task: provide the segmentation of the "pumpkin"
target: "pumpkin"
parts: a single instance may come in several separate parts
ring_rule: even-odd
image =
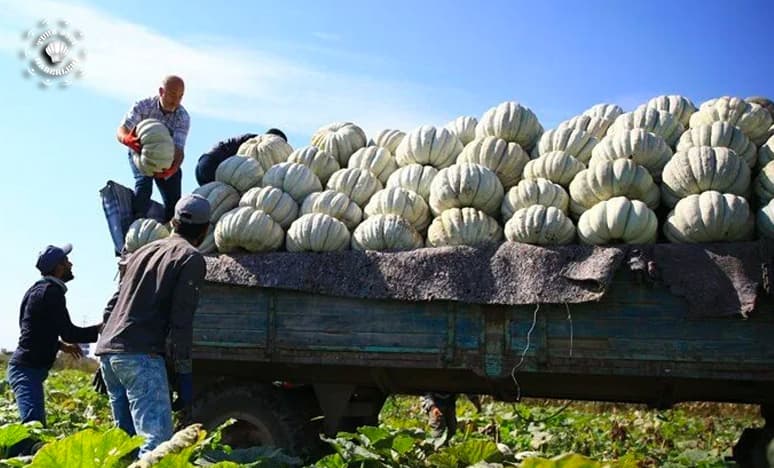
[[[205,254],[213,253],[217,251],[217,247],[215,243],[214,234],[215,226],[214,224],[210,224],[208,231],[204,239],[197,249],[200,253]]]
[[[424,199],[415,192],[409,190],[401,187],[394,187],[381,190],[375,193],[364,209],[365,218],[367,219],[373,216],[384,214],[393,214],[401,216],[411,223],[414,228],[419,231],[423,231],[428,225],[430,221],[430,210]]]
[[[398,146],[395,154],[398,165],[403,166],[414,163],[433,166],[439,169],[451,166],[463,148],[462,144],[455,134],[444,128],[440,128],[424,125],[408,133]]]
[[[378,214],[367,219],[354,230],[351,240],[351,249],[362,251],[368,250],[377,251],[405,251],[417,249],[423,247],[423,241],[422,237],[408,220],[398,215],[392,214]]]
[[[499,138],[490,136],[475,139],[465,146],[456,160],[457,164],[466,163],[474,163],[479,164],[495,172],[506,190],[520,182],[524,166],[529,161],[529,157],[518,144],[508,142]]]
[[[263,169],[258,161],[252,158],[236,155],[226,159],[218,165],[215,175],[215,180],[225,183],[235,188],[238,192],[243,193],[254,187],[260,186],[264,173]]]
[[[493,171],[481,165],[472,163],[461,163],[442,170],[436,175],[431,185],[429,204],[432,211],[436,216],[449,208],[464,207],[470,207],[479,209],[491,216],[496,216],[500,208],[504,192],[503,186]]]
[[[763,238],[774,239],[774,201],[770,201],[766,205],[759,209],[757,216],[757,220],[756,224],[759,236]]]
[[[697,109],[690,99],[679,95],[663,95],[652,98],[646,103],[646,107],[665,111],[673,115],[681,124],[684,128],[688,128],[690,117]]]
[[[461,142],[463,146],[468,145],[475,137],[475,129],[479,121],[475,117],[467,116],[461,116],[446,124],[444,127],[453,133]]]
[[[274,221],[279,224],[281,228],[286,229],[297,218],[299,208],[297,204],[289,194],[275,187],[268,186],[266,187],[256,187],[249,190],[243,194],[239,202],[239,206],[248,206],[254,209],[262,211],[271,216]]]
[[[133,252],[145,245],[151,242],[168,237],[170,233],[169,229],[164,225],[152,219],[146,218],[135,219],[129,227],[125,237],[124,250],[127,252]]]
[[[140,141],[141,149],[140,153],[132,152],[132,159],[134,164],[141,173],[146,176],[153,176],[154,173],[161,172],[171,167],[173,163],[175,149],[173,140],[169,130],[163,123],[155,119],[144,119],[137,124],[134,130]]]
[[[505,238],[509,241],[540,245],[561,245],[571,243],[574,239],[576,230],[571,220],[559,209],[553,206],[533,205],[528,207],[517,210],[514,214],[506,223],[504,229]]]
[[[405,132],[399,130],[387,129],[379,132],[373,140],[375,145],[388,149],[391,154],[395,155],[398,146],[405,136]]]
[[[625,197],[616,197],[598,203],[581,215],[577,226],[577,230],[580,241],[585,244],[597,245],[622,243],[631,244],[647,244],[656,242],[658,222],[655,214],[646,204],[638,200],[630,200]]]
[[[724,121],[736,126],[757,146],[764,143],[768,135],[768,130],[773,122],[772,115],[765,109],[757,104],[748,102],[736,97],[725,96],[709,100],[701,104],[699,110],[690,117],[690,127],[695,127],[719,121]]]
[[[684,128],[678,119],[668,112],[647,107],[643,105],[639,107],[632,112],[622,114],[617,118],[608,130],[608,135],[612,135],[619,132],[626,131],[636,128],[641,128],[653,133],[663,138],[667,144],[671,147],[677,142],[684,130]]]
[[[419,164],[410,164],[400,168],[389,176],[386,186],[387,188],[398,187],[402,187],[413,191],[417,193],[425,199],[425,201],[429,200],[431,182],[438,173],[438,169],[428,165],[423,166]]]
[[[746,162],[731,150],[720,147],[693,147],[684,152],[678,151],[663,170],[662,199],[667,206],[672,207],[676,204],[678,200],[692,194],[697,194],[709,190],[740,195],[746,195],[750,185],[750,169]]]
[[[595,117],[614,121],[618,117],[624,113],[623,109],[619,106],[614,104],[601,103],[593,106],[582,113],[582,115],[586,115],[591,117]]]
[[[543,178],[525,179],[506,193],[501,204],[501,214],[504,221],[510,219],[517,210],[534,205],[552,206],[558,209],[564,213],[567,213],[569,202],[569,197],[566,191],[561,186]]]
[[[367,145],[367,139],[365,133],[360,127],[350,122],[335,122],[322,127],[315,131],[311,139],[311,144],[334,156],[337,160],[340,167],[346,167],[349,161],[350,156],[357,150]]]
[[[200,195],[207,199],[210,205],[211,210],[210,223],[215,224],[223,214],[238,206],[240,198],[239,192],[229,185],[218,181],[214,181],[206,184],[195,189],[192,193]]]
[[[759,105],[765,109],[774,117],[774,101],[771,100],[765,97],[759,96],[752,96],[754,97],[749,97],[744,100],[749,103],[754,103]]]
[[[299,163],[309,167],[318,178],[322,184],[325,184],[333,173],[340,169],[340,165],[335,157],[325,151],[321,150],[315,146],[307,146],[293,151],[288,157],[287,162]]]
[[[262,134],[249,139],[242,143],[237,150],[237,155],[250,157],[257,160],[265,173],[274,165],[281,162],[285,162],[294,149],[282,138],[276,135],[270,134]]]
[[[773,160],[774,160],[774,134],[758,149],[758,166],[763,167]]]
[[[751,239],[754,228],[754,221],[747,202],[743,197],[731,194],[725,194],[715,191],[706,191],[699,194],[690,195],[678,201],[675,207],[668,215],[664,225],[664,232],[669,241],[676,243],[720,242],[725,241],[741,241]]]
[[[369,170],[358,168],[342,169],[333,174],[326,185],[327,189],[335,190],[345,194],[362,209],[374,193],[383,188],[381,182]]]
[[[462,245],[475,246],[498,242],[502,240],[503,232],[496,220],[482,211],[468,207],[462,208],[452,208],[444,211],[432,221],[427,234],[427,245],[433,247]]]
[[[750,167],[754,166],[756,162],[757,152],[756,146],[751,142],[743,132],[732,124],[727,122],[714,122],[709,124],[697,126],[689,129],[682,135],[676,147],[676,151],[684,151],[692,147],[704,146],[717,147],[725,147],[731,149],[740,157],[745,160]]]
[[[322,252],[346,250],[350,244],[350,233],[344,223],[333,217],[322,213],[312,213],[303,215],[292,223],[286,234],[286,249],[290,252],[299,252],[303,251]]]
[[[754,182],[754,190],[759,199],[764,203],[768,203],[774,196],[774,162],[768,162],[761,170]]]
[[[618,132],[612,135],[605,136],[592,150],[592,156],[588,163],[589,167],[593,166],[604,161],[609,161],[619,159],[629,159],[648,170],[655,180],[660,179],[663,168],[672,157],[673,153],[671,149],[662,138],[653,133],[640,128]]]
[[[599,141],[605,136],[607,131],[614,121],[613,119],[606,119],[601,117],[586,115],[579,115],[560,123],[557,127],[557,129],[568,129],[584,131],[590,134]]]
[[[569,188],[570,196],[570,209],[573,214],[578,216],[598,203],[616,197],[623,196],[631,200],[641,200],[651,209],[658,208],[660,196],[659,189],[646,169],[627,159],[618,159],[599,163],[578,173],[570,184]]]
[[[513,101],[508,101],[491,108],[485,112],[476,127],[475,133],[476,137],[494,136],[518,144],[527,151],[531,150],[535,145],[543,132],[543,128],[539,122],[537,117],[531,109]]]
[[[386,183],[389,177],[398,167],[396,162],[393,156],[388,149],[377,146],[371,146],[359,149],[352,155],[348,164],[348,168],[357,167],[368,170],[379,179],[382,184]]]
[[[547,153],[536,159],[529,161],[525,166],[523,174],[523,178],[530,179],[544,178],[563,186],[567,186],[575,176],[579,172],[585,168],[584,164],[568,153],[563,151],[556,151]]]
[[[263,182],[264,186],[272,186],[280,189],[289,194],[297,203],[301,203],[307,195],[314,192],[318,192],[322,190],[322,185],[317,177],[310,168],[302,164],[289,162],[284,162],[272,166],[266,173],[263,178]]]
[[[240,248],[252,252],[263,252],[276,250],[281,247],[284,239],[284,233],[279,224],[274,221],[270,215],[261,210],[257,210],[249,206],[240,206],[224,214],[217,222],[214,232],[214,238],[218,251],[222,253],[228,253]]]
[[[583,163],[587,163],[591,156],[592,150],[599,141],[590,134],[582,130],[566,128],[559,128],[547,131],[541,136],[537,145],[532,152],[531,157],[536,158],[544,154],[555,151],[565,151]]]
[[[320,213],[329,215],[341,221],[351,230],[355,229],[361,222],[363,215],[363,210],[345,194],[334,190],[325,190],[325,191],[313,193],[306,197],[300,209],[300,214]]]

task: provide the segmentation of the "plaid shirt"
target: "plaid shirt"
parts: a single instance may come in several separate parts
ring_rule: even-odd
[[[162,111],[159,96],[153,96],[136,102],[124,117],[122,125],[131,131],[140,121],[150,118],[156,119],[165,124],[173,138],[174,143],[177,148],[182,150],[184,148],[190,125],[190,116],[182,105],[173,112]]]

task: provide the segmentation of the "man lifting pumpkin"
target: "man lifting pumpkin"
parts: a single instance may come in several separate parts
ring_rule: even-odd
[[[163,201],[165,209],[165,223],[172,219],[175,205],[181,196],[182,173],[180,168],[184,158],[184,148],[190,125],[190,116],[181,103],[184,92],[184,82],[180,77],[171,75],[164,78],[157,95],[137,101],[127,113],[117,130],[117,140],[129,148],[129,161],[135,180],[134,194],[132,206],[134,218],[146,217],[151,202],[152,188],[154,179]],[[133,152],[139,154],[142,150],[142,144],[137,133],[137,124],[146,119],[156,119],[165,125],[169,131],[174,143],[174,156],[172,164],[168,169],[149,176],[143,173],[137,166],[132,157]]]

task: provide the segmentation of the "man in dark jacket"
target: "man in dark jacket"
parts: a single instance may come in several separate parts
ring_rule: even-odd
[[[97,341],[100,325],[83,328],[72,324],[66,305],[65,294],[67,290],[65,283],[73,279],[72,265],[68,257],[73,247],[68,244],[61,247],[49,245],[39,254],[36,265],[43,277],[33,284],[24,297],[21,304],[19,322],[21,331],[18,345],[8,364],[7,379],[14,393],[22,422],[39,421],[45,426],[46,422],[43,384],[59,350],[80,358],[82,354],[80,347],[75,343],[91,343]]]
[[[241,144],[258,135],[250,133],[228,139],[220,142],[208,152],[201,155],[198,161],[196,169],[196,177],[197,181],[200,186],[204,185],[215,180],[215,175],[218,165],[226,159],[236,154]],[[273,128],[267,131],[266,134],[272,134],[280,137],[287,141],[287,138],[281,130]]]
[[[114,418],[118,426],[131,435],[138,434],[144,437],[145,441],[140,449],[140,456],[172,437],[172,413],[165,359],[168,350],[174,366],[178,397],[189,408],[193,397],[191,354],[193,314],[198,304],[199,288],[205,276],[205,260],[196,248],[206,236],[210,217],[210,205],[206,199],[198,195],[190,195],[182,198],[176,205],[172,224],[175,231],[170,237],[150,243],[137,250],[126,260],[117,291],[105,309],[104,327],[95,352],[100,357],[101,371],[108,392]]]

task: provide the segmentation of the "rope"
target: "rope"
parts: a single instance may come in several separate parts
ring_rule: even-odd
[[[536,304],[536,307],[533,313],[533,318],[531,326],[527,332],[526,341],[526,345],[522,351],[520,360],[512,370],[511,373],[512,380],[513,380],[517,390],[516,400],[518,403],[521,399],[521,388],[518,382],[516,375],[518,371],[523,364],[527,353],[530,347],[531,335],[536,325],[537,314],[540,308],[540,304]]]

